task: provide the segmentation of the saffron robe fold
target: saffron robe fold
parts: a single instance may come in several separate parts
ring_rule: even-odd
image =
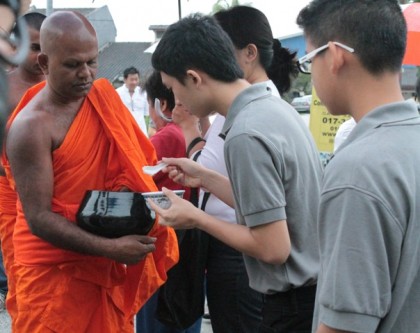
[[[1,248],[3,256],[3,262],[7,278],[8,289],[7,298],[7,310],[12,318],[15,316],[16,309],[15,300],[15,291],[12,270],[12,266],[14,261],[13,238],[13,232],[16,219],[16,205],[17,197],[15,191],[11,189],[8,179],[4,176],[0,176],[0,232]]]
[[[13,328],[14,318],[16,318],[16,303],[15,290],[14,275],[12,271],[13,268],[14,258],[13,233],[16,220],[17,210],[16,212],[17,196],[16,192],[6,176],[0,176],[0,236],[4,266],[7,277],[8,288],[6,308],[12,320],[12,331],[15,332]],[[22,98],[16,107],[16,109],[21,110],[45,84],[45,82],[39,84],[39,88],[27,92]],[[4,147],[3,147],[1,160],[3,166],[8,165]],[[12,115],[8,121],[7,128],[10,126]]]
[[[176,236],[172,229],[155,224],[149,235],[156,237],[156,250],[137,265],[126,266],[106,258],[89,256],[57,248],[32,234],[25,219],[19,199],[17,205],[17,216],[13,239],[15,255],[15,270],[18,317],[16,328],[23,332],[49,328],[53,332],[96,332],[94,321],[109,323],[101,328],[100,332],[125,332],[125,327],[119,319],[112,320],[114,314],[120,312],[127,322],[131,322],[131,318],[145,302],[166,279],[166,272],[178,261],[178,250]],[[77,210],[86,190],[91,189],[117,191],[124,187],[139,192],[156,191],[156,187],[151,177],[143,174],[141,170],[143,165],[152,165],[156,163],[156,156],[153,146],[138,128],[135,122],[108,81],[101,79],[96,81],[75,118],[61,146],[53,151],[54,189],[52,201],[52,210],[74,223]],[[79,304],[77,297],[93,293],[86,285],[100,288],[101,294],[93,294],[91,298],[102,302],[100,306],[92,300],[86,307]],[[33,315],[42,314],[39,319],[45,327],[41,329],[27,325],[31,311],[27,311],[30,305]],[[5,158],[4,163],[9,182],[14,186],[9,164]],[[38,84],[27,93],[32,95],[44,87]],[[118,309],[110,311],[104,303],[113,305]],[[17,108],[11,117],[11,122],[22,108]],[[74,305],[67,297],[74,295]],[[56,304],[65,305],[65,312]],[[33,304],[41,303],[36,311]],[[47,291],[39,290],[43,284]],[[120,327],[108,327],[114,323]],[[50,285],[57,285],[52,291]],[[62,290],[72,287],[68,292]]]

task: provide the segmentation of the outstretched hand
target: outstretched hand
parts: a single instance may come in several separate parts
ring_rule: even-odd
[[[168,189],[162,188],[163,193],[168,197],[171,203],[170,207],[166,209],[160,207],[154,203],[152,199],[147,199],[149,204],[159,217],[159,224],[171,227],[175,229],[191,229],[196,227],[199,215],[202,211],[194,206],[188,201],[179,197],[175,193]]]
[[[202,180],[206,169],[199,164],[187,158],[164,158],[161,160],[169,165],[161,171],[168,174],[169,178],[175,182],[186,187],[194,188],[202,186],[203,184]]]

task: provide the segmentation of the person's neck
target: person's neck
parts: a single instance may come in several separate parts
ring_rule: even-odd
[[[45,100],[52,105],[63,107],[63,111],[64,110],[68,108],[70,109],[74,109],[78,110],[84,101],[86,97],[87,96],[74,97],[70,98],[66,96],[58,94],[47,82],[46,86],[44,87],[43,92],[45,94],[46,98]]]
[[[250,86],[250,83],[244,79],[239,79],[235,81],[228,83],[223,83],[217,82],[217,85],[214,90],[214,97],[215,105],[213,109],[217,111],[220,114],[226,117],[227,113],[233,102],[241,92]]]
[[[249,83],[254,84],[268,81],[270,79],[269,78],[266,72],[263,67],[259,66],[258,67],[254,67],[253,71],[250,73],[246,79]]]
[[[17,70],[17,73],[16,73],[20,79],[24,82],[29,84],[34,85],[46,79],[44,74],[34,74],[22,68],[19,67],[15,70]]]
[[[137,87],[131,88],[126,85],[126,87],[130,94],[133,94],[135,92],[136,88]]]
[[[349,94],[347,94],[348,112],[357,122],[364,116],[371,111],[376,108],[387,104],[404,101],[400,86],[399,78],[398,74],[392,73],[386,73],[378,77],[374,77],[370,75],[366,75],[356,82],[348,82],[348,90]]]

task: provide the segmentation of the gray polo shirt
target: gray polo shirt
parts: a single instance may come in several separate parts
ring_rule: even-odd
[[[319,278],[313,332],[321,322],[333,328],[354,332],[407,333],[420,332],[420,120],[415,104],[411,102],[401,102],[387,105],[372,111],[363,117],[326,167],[321,197],[319,217],[319,231],[321,255],[321,269]]]
[[[244,254],[244,259],[252,288],[263,293],[271,293],[288,290],[292,288],[316,284],[319,267],[319,260],[316,227],[322,169],[318,153],[311,135],[298,113],[287,103],[269,92],[266,83],[254,85],[246,89],[236,98],[228,112],[221,136],[225,138],[225,160],[234,195],[236,212],[238,223],[252,227],[286,219],[292,245],[290,257],[284,265],[271,265]]]

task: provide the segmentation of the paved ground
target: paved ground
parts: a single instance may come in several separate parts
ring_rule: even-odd
[[[10,318],[7,313],[6,311],[2,311],[1,313],[0,311],[0,332],[3,333],[11,333],[10,324]],[[211,327],[210,320],[204,319],[203,319],[202,324],[201,333],[211,333],[213,332]]]
[[[10,325],[10,318],[7,313],[6,311],[1,311],[0,314],[0,332],[3,333],[7,333],[11,332]]]
[[[204,319],[203,319],[200,333],[213,333],[211,326],[211,324],[210,320]]]

